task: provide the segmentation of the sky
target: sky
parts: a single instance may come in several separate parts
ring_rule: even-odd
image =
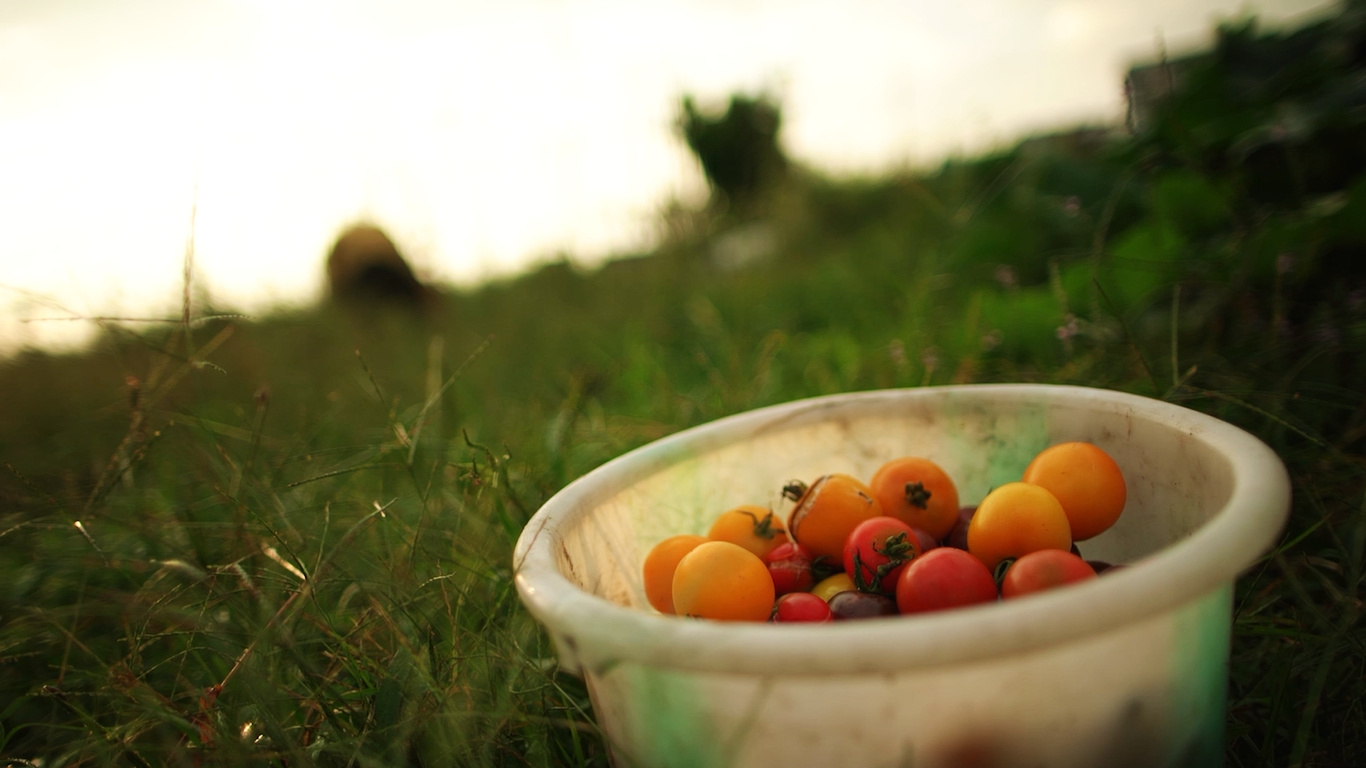
[[[1336,6],[1323,0],[881,0],[501,0],[495,3],[458,0],[0,0],[0,354],[28,345],[62,349],[90,339],[93,323],[59,318],[178,316],[187,247],[192,243],[194,282],[217,306],[250,313],[320,300],[325,252],[344,225],[365,219],[385,227],[422,276],[442,283],[471,284],[565,255],[585,265],[650,247],[658,211],[672,200],[695,206],[707,195],[703,176],[672,127],[682,93],[719,105],[730,92],[768,92],[783,105],[783,147],[797,161],[830,174],[869,174],[936,163],[1008,144],[1029,132],[1123,119],[1122,75],[1132,62],[1206,46],[1216,22],[1256,14],[1265,27],[1317,18]]]

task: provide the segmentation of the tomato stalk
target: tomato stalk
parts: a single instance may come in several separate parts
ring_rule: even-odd
[[[887,558],[886,561],[872,568],[867,568],[858,550],[853,553],[853,579],[857,589],[864,592],[883,593],[882,582],[891,572],[912,560],[916,554],[915,547],[905,533],[897,533],[884,539],[881,549],[875,541],[871,547],[875,553]],[[865,582],[864,571],[871,570],[873,574],[871,583]]]
[[[843,564],[837,559],[827,555],[821,555],[814,558],[811,562],[813,581],[817,583],[837,573],[844,572]]]
[[[922,482],[916,481],[906,483],[904,491],[907,502],[913,506],[922,509],[926,509],[932,494],[924,485]]]
[[[750,517],[754,522],[753,527],[753,531],[755,535],[763,539],[773,539],[780,530],[774,526],[775,516],[771,511],[761,519],[751,512],[745,511],[744,514]]]
[[[1017,558],[1009,557],[999,562],[993,572],[993,579],[996,585],[998,592],[1001,588],[1007,570],[1013,565]]]

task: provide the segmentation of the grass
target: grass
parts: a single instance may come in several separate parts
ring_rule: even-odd
[[[233,406],[234,366],[207,367],[174,352],[158,355],[139,345],[145,361],[125,360],[146,376],[113,388],[126,407],[108,408],[106,442],[58,433],[55,439],[88,446],[104,459],[83,475],[56,478],[6,463],[24,514],[6,518],[5,699],[4,755],[47,758],[45,764],[393,764],[427,753],[457,764],[500,764],[528,759],[588,764],[602,748],[591,741],[580,690],[557,678],[542,637],[507,589],[511,542],[528,513],[512,475],[523,470],[501,455],[469,446],[450,450],[438,419],[419,427],[401,394],[387,392],[384,367],[371,377],[353,354],[347,361],[360,374],[329,383],[357,389],[334,399],[360,409],[353,420],[342,404],[321,413],[298,413],[294,382],[286,378]],[[77,432],[88,411],[65,419]],[[433,355],[425,373],[440,372],[441,361]],[[115,440],[115,421],[129,425]]]
[[[760,205],[757,223],[715,213],[675,212],[660,248],[588,272],[559,261],[512,280],[445,294],[433,316],[323,306],[246,321],[187,304],[180,324],[105,327],[99,344],[80,354],[23,353],[0,364],[0,765],[116,765],[607,765],[582,683],[558,671],[547,639],[518,603],[510,578],[511,547],[524,522],[557,488],[613,456],[679,429],[753,407],[831,392],[965,382],[1038,381],[1116,388],[1177,402],[1241,425],[1274,447],[1293,474],[1295,503],[1284,539],[1238,582],[1225,755],[1228,766],[1350,766],[1366,762],[1365,633],[1360,625],[1366,494],[1366,279],[1352,260],[1366,245],[1360,226],[1366,182],[1323,191],[1304,184],[1288,199],[1267,197],[1276,168],[1228,163],[1180,109],[1146,137],[1082,151],[1067,142],[1035,144],[923,173],[837,180],[798,170]]]

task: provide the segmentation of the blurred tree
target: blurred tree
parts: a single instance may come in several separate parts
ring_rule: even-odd
[[[732,94],[725,112],[717,116],[702,112],[691,95],[683,96],[677,127],[691,150],[698,159],[712,189],[713,204],[731,208],[742,214],[749,211],[765,189],[785,174],[787,162],[778,141],[781,119],[781,108],[766,96]]]

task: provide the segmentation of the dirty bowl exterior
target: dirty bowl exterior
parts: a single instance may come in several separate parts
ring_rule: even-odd
[[[549,630],[563,668],[584,676],[597,718],[618,766],[979,766],[1213,766],[1221,764],[1234,578],[1269,549],[1288,515],[1290,492],[1285,467],[1265,444],[1225,422],[1168,403],[1106,390],[1036,385],[980,385],[867,392],[804,400],[748,412],[674,434],[615,459],[569,485],[545,504],[523,531],[513,556],[518,591],[529,611]],[[1090,441],[1110,452],[1125,473],[1130,495],[1117,526],[1081,545],[1087,558],[1131,564],[1099,579],[1024,599],[927,615],[816,625],[739,624],[682,619],[654,613],[644,596],[640,566],[650,547],[670,534],[703,533],[719,512],[742,503],[768,504],[784,513],[783,483],[841,471],[867,479],[884,460],[903,455],[930,456],[954,477],[964,503],[976,503],[992,487],[1018,479],[1034,454],[1051,443]]]

